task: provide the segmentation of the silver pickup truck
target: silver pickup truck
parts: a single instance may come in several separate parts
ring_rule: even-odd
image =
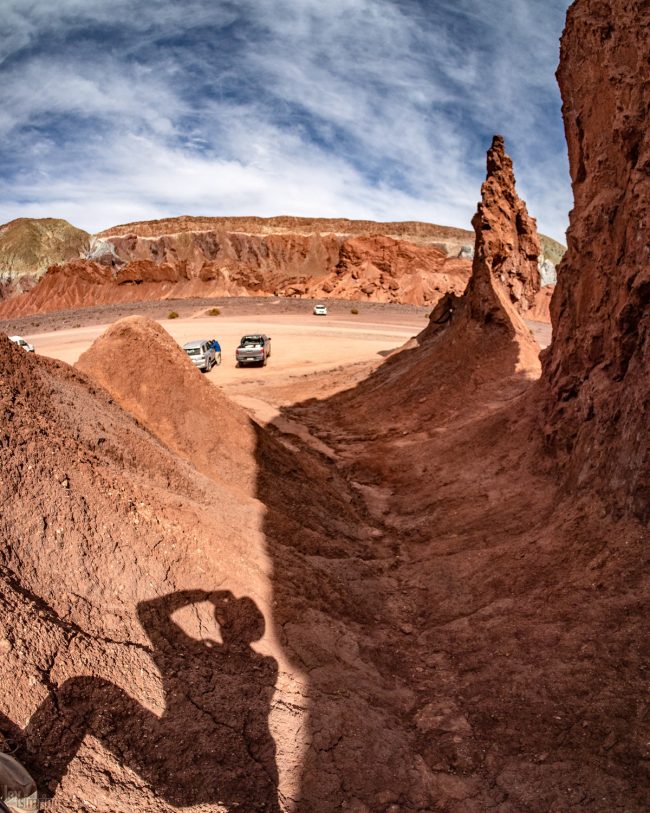
[[[256,363],[265,366],[271,354],[271,338],[263,334],[250,334],[242,337],[240,344],[236,349],[236,366],[239,367],[243,365]]]

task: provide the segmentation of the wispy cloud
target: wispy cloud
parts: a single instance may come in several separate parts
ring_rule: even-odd
[[[503,132],[516,163],[519,186],[542,230],[562,239],[571,200],[554,71],[566,0],[493,0],[488,9],[474,0],[430,2],[374,0],[242,0],[236,3],[207,0],[128,2],[124,0],[33,0],[27,9],[21,0],[5,0],[5,38],[0,48],[0,168],[5,190],[0,208],[3,221],[19,215],[62,216],[92,231],[128,220],[179,214],[293,214],[427,220],[468,227],[484,172],[484,153],[493,132]]]

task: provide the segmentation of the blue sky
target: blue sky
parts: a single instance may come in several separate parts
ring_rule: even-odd
[[[542,231],[563,241],[571,196],[558,92],[554,75],[568,0],[305,0],[3,0],[0,35],[0,223],[19,216],[56,216],[94,232],[122,222],[183,214],[333,216],[387,220],[422,220],[469,228],[485,171],[485,151],[494,132],[502,133],[515,164],[519,190]]]

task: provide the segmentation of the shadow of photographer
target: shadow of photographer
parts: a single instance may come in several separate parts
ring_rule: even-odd
[[[161,717],[154,714],[113,683],[96,677],[72,677],[55,690],[36,711],[24,731],[0,715],[0,731],[15,741],[18,755],[52,795],[87,733],[99,740],[122,764],[137,772],[160,798],[177,807],[216,802],[243,811],[279,811],[276,748],[267,723],[278,670],[276,660],[253,651],[251,644],[263,637],[265,626],[263,615],[250,597],[236,598],[228,591],[184,590],[138,604],[138,617],[153,646],[152,657],[160,671],[166,707]],[[204,601],[212,602],[223,641],[198,640],[186,634],[171,618],[178,609]]]

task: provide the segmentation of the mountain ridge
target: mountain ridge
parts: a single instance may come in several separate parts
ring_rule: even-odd
[[[284,215],[271,218],[183,216],[120,224],[91,235],[60,219],[21,220],[20,263],[16,264],[16,242],[2,237],[16,231],[15,221],[0,228],[0,290],[2,318],[111,302],[200,296],[265,295],[328,298],[433,305],[447,292],[462,293],[469,276],[473,251],[473,231],[417,221],[383,222],[342,218],[307,218]],[[554,281],[555,259],[563,248],[549,238],[541,238],[544,246],[539,264],[544,282]],[[37,235],[47,229],[60,234],[54,249],[46,253]]]

